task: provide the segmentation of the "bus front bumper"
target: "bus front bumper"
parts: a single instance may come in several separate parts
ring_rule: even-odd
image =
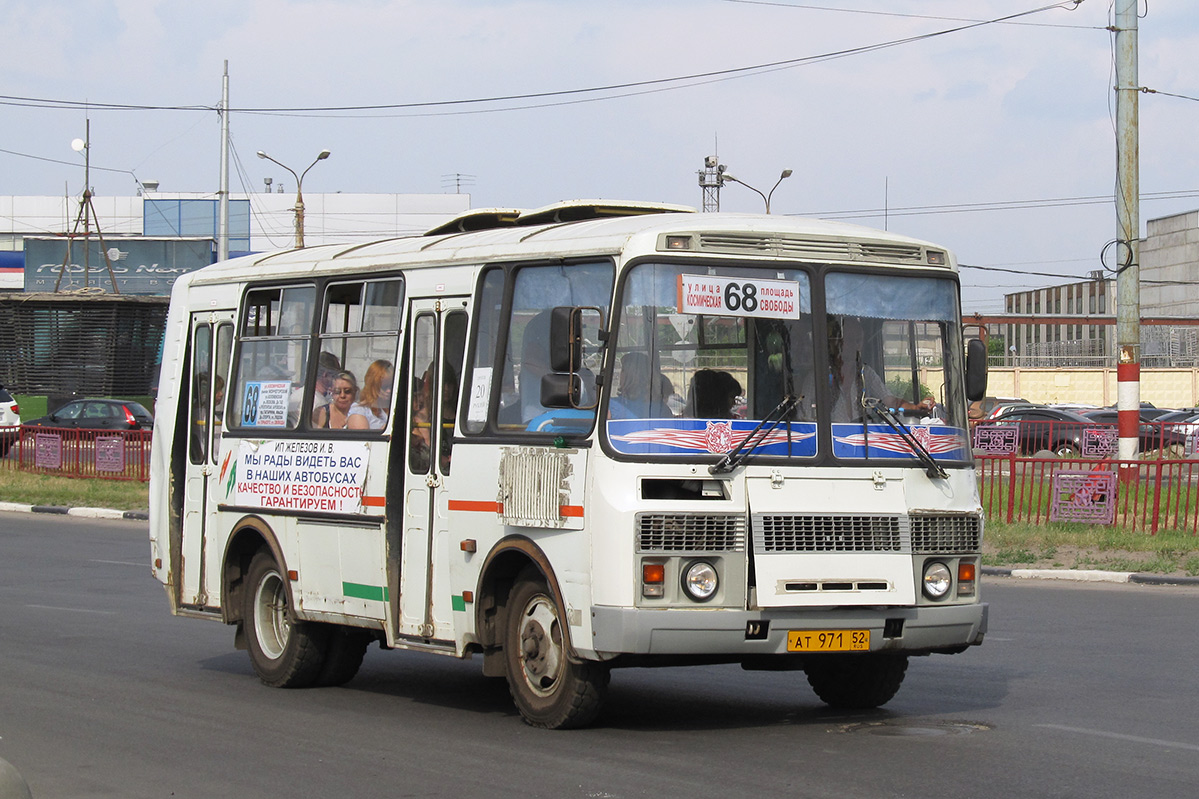
[[[912,654],[951,653],[982,643],[987,627],[988,603],[959,605],[882,608],[874,607],[749,610],[731,609],[648,609],[592,606],[593,651],[603,657],[619,654],[661,655],[788,655],[788,631],[802,630],[870,630],[870,650]]]

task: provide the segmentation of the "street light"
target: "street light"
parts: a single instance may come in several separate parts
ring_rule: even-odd
[[[770,214],[770,204],[772,195],[782,181],[793,174],[792,169],[783,169],[779,178],[769,192],[765,194],[756,188],[741,180],[726,171],[723,174],[723,180],[734,182],[742,185],[758,194],[764,200],[766,213]]]
[[[294,210],[295,218],[295,249],[304,249],[304,207],[302,195],[302,181],[307,172],[320,161],[327,159],[331,153],[326,149],[320,152],[316,158],[302,173],[298,174],[289,167],[270,156],[263,151],[257,151],[257,157],[268,160],[283,168],[289,172],[296,178],[297,192]]]

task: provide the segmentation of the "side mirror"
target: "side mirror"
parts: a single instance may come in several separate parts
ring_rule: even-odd
[[[579,370],[582,360],[582,309],[571,307],[556,307],[551,310],[549,352],[551,371],[556,372],[570,372]]]
[[[540,405],[549,408],[579,408],[582,403],[582,381],[579,375],[574,373],[549,373],[542,377],[540,388]]]
[[[987,350],[986,345],[980,338],[967,341],[966,374],[966,394],[968,402],[975,402],[982,399],[986,396],[987,382]]]

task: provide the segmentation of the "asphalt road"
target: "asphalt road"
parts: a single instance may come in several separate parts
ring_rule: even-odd
[[[0,755],[23,773],[36,799],[96,797],[404,797],[408,796],[641,797],[707,796],[868,797],[1193,797],[1199,784],[1199,588],[1070,584],[991,579],[982,588],[993,609],[987,642],[963,655],[914,659],[900,694],[883,710],[849,715],[824,709],[800,673],[750,673],[733,666],[616,671],[607,710],[593,729],[545,733],[522,724],[501,681],[482,678],[477,662],[370,649],[360,676],[343,688],[296,691],[267,689],[253,677],[245,653],[233,650],[232,630],[216,623],[169,617],[164,590],[149,576],[146,524],[0,513]]]

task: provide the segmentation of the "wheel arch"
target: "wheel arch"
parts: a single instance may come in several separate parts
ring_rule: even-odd
[[[558,606],[560,613],[565,613],[566,604],[553,568],[543,550],[529,538],[517,535],[501,540],[489,552],[481,569],[477,589],[478,600],[475,604],[476,637],[485,654],[500,651],[508,610],[507,601],[520,574],[531,568],[538,571]]]
[[[244,579],[254,555],[262,549],[267,549],[283,571],[287,571],[286,561],[276,535],[267,521],[258,516],[246,516],[234,524],[234,531],[227,542],[222,564],[222,620],[227,624],[243,622],[243,603]],[[284,580],[289,597],[289,607],[296,608],[290,580]]]

